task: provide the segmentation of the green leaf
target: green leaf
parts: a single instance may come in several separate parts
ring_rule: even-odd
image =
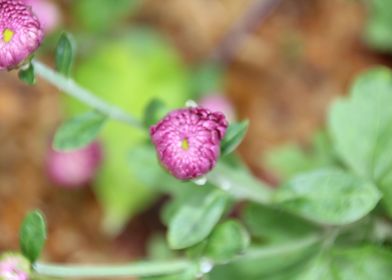
[[[335,103],[331,109],[329,117],[329,128],[337,154],[355,173],[362,177],[375,182],[384,194],[383,200],[389,211],[392,215],[392,163],[391,159],[392,141],[392,72],[385,68],[377,68],[366,72],[358,77],[351,90],[351,97],[342,99]]]
[[[248,129],[249,124],[248,120],[238,123],[232,123],[228,128],[225,136],[221,144],[221,154],[224,155],[230,154],[232,152],[237,148],[242,141],[246,134]]]
[[[341,250],[335,250],[334,255],[334,267],[338,277],[335,279],[345,279],[366,280],[370,279],[375,280],[390,280],[392,273],[392,254],[390,250],[387,250],[380,247],[372,246],[365,246],[361,247]]]
[[[74,57],[74,53],[72,39],[69,34],[64,32],[61,36],[57,45],[55,58],[56,66],[57,71],[61,73],[66,76],[70,76],[71,68],[73,63]]]
[[[321,224],[336,225],[341,225],[351,223],[360,219],[369,213],[377,204],[380,198],[380,195],[377,189],[373,184],[337,169],[324,169],[307,173],[297,176],[278,190],[275,197],[275,201],[282,207],[305,218]]]
[[[306,266],[305,269],[294,276],[292,274],[291,278],[286,279],[301,280],[313,280],[317,279],[328,280],[340,280],[340,278],[337,278],[333,269],[331,257],[327,254],[320,254]],[[348,279],[357,279],[355,278],[346,278]]]
[[[245,253],[234,260],[225,265],[217,265],[211,273],[210,279],[215,280],[230,280],[247,279],[256,280],[260,279],[267,280],[292,280],[294,275],[300,270],[304,268],[310,259],[320,250],[319,241],[315,236],[309,236],[299,240],[266,246],[254,247],[247,249]]]
[[[168,111],[165,105],[161,100],[157,99],[152,99],[146,107],[145,109],[143,122],[146,128],[147,127],[148,128],[153,125],[157,123]]]
[[[46,226],[44,218],[40,211],[35,211],[28,214],[24,219],[21,226],[19,236],[19,241],[21,250],[24,256],[29,259],[31,263],[34,263],[39,257],[44,246],[45,241],[47,234],[46,230]]]
[[[336,157],[333,150],[332,144],[328,136],[325,132],[322,131],[315,134],[312,140],[310,147],[305,149],[299,145],[289,144],[273,149],[264,153],[263,162],[267,168],[276,173],[281,179],[288,179],[299,173],[315,169],[334,165],[336,161]]]
[[[107,118],[107,117],[99,113],[92,111],[76,117],[64,123],[56,132],[54,138],[53,147],[58,150],[69,150],[78,149],[86,146],[92,142],[95,139],[102,128]]]
[[[226,261],[234,257],[238,254],[242,252],[249,246],[250,240],[249,234],[246,230],[238,221],[234,220],[228,220],[218,225],[217,225],[209,237],[206,245],[205,252],[205,256],[215,261],[220,261],[218,262]]]
[[[245,224],[253,236],[261,239],[266,242],[279,242],[293,239],[308,235],[317,230],[316,227],[305,220],[290,214],[279,209],[271,208],[254,203],[250,203],[243,209],[242,216]]]
[[[201,193],[192,197],[185,203],[181,207],[175,215],[170,219],[169,224],[168,238],[169,246],[173,249],[183,249],[195,245],[207,237],[211,232],[220,219],[224,212],[227,204],[227,198],[225,194],[217,190],[205,193]]]
[[[370,6],[368,20],[367,24],[365,28],[365,40],[369,45],[377,50],[387,52],[392,52],[392,5],[391,1],[387,0],[373,0],[368,2]]]
[[[21,80],[27,84],[29,85],[33,85],[36,83],[36,79],[34,69],[34,67],[32,63],[30,63],[27,69],[21,69],[18,74],[20,80]]]

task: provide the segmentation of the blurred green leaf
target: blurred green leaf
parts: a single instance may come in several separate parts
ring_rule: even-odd
[[[55,57],[56,67],[57,71],[61,73],[66,76],[70,76],[71,69],[73,62],[74,58],[74,54],[73,45],[71,40],[72,40],[69,34],[64,32],[61,35],[57,45]]]
[[[372,47],[378,50],[386,52],[392,52],[392,2],[389,0],[373,0],[367,2],[370,6],[370,11],[367,24],[365,30],[365,38],[368,44]]]
[[[44,218],[41,212],[36,210],[37,211],[30,212],[24,219],[21,226],[19,236],[19,240],[20,248],[24,256],[29,259],[32,264],[39,258],[43,249],[47,234],[46,226]]]
[[[309,151],[304,149],[298,145],[290,144],[279,147],[266,152],[263,158],[263,162],[266,166],[268,168],[277,173],[278,176],[283,179],[288,179],[300,172],[303,172],[322,167],[332,166],[336,163],[336,159],[331,142],[328,136],[325,132],[317,132],[312,140]]]
[[[234,123],[230,124],[228,128],[225,136],[221,143],[221,153],[222,155],[226,155],[232,153],[239,145],[241,143],[247,132],[249,124],[248,120],[245,121],[237,123]]]
[[[97,136],[101,130],[106,121],[107,117],[99,113],[92,111],[76,117],[66,122],[61,126],[57,130],[54,137],[53,145],[54,149],[59,150],[70,150],[82,148],[86,146],[96,139]]]
[[[249,246],[250,240],[249,234],[246,230],[238,221],[234,220],[227,220],[222,223],[217,225],[211,234],[208,238],[205,250],[205,256],[215,261],[221,262],[230,260],[232,258],[242,252]]]
[[[392,75],[391,71],[385,68],[375,68],[364,73],[357,78],[351,90],[351,96],[337,101],[333,106],[330,112],[329,119],[329,128],[337,153],[344,162],[358,175],[369,180],[375,181],[380,188],[384,195],[383,200],[389,211],[392,215],[392,188],[390,187],[392,182],[392,112]]]
[[[338,250],[334,251],[334,265],[337,277],[334,279],[345,279],[366,280],[370,279],[375,280],[390,280],[392,273],[392,255],[391,251],[380,247],[372,246],[363,246],[361,247]]]
[[[248,203],[243,210],[242,214],[243,220],[253,236],[260,238],[264,241],[269,242],[280,242],[305,236],[317,230],[317,227],[302,219],[296,216],[291,215],[288,213],[276,208],[270,208],[254,203]]]
[[[315,256],[320,249],[318,237],[311,236],[290,242],[284,242],[280,244],[266,246],[254,247],[247,250],[244,255],[233,261],[225,265],[216,265],[210,276],[210,280],[236,280],[240,279],[253,280],[292,280],[294,276],[300,271],[305,268],[311,258]]]
[[[208,62],[210,63],[204,63],[198,66],[193,72],[191,78],[192,98],[197,100],[203,95],[210,94],[213,92],[218,92],[222,90],[223,86],[223,80],[224,70],[222,65],[215,63]]]
[[[32,63],[30,63],[27,69],[23,69],[19,70],[18,75],[19,79],[29,85],[33,85],[36,83],[36,79],[34,69],[34,67]]]
[[[145,127],[149,128],[151,126],[157,123],[168,111],[168,110],[165,105],[161,100],[157,99],[152,99],[149,104],[146,106],[144,114],[144,123]]]
[[[177,53],[156,34],[144,29],[134,31],[129,34],[123,34],[120,39],[108,40],[106,44],[101,44],[96,50],[88,52],[88,57],[82,59],[75,70],[75,76],[78,82],[102,98],[130,113],[138,118],[142,119],[147,104],[153,99],[160,99],[170,108],[181,107],[188,98],[188,75],[187,70],[181,62]],[[100,136],[105,152],[105,158],[96,182],[95,190],[99,201],[102,205],[104,213],[104,229],[108,232],[114,234],[119,232],[123,226],[130,218],[144,209],[152,202],[155,197],[154,190],[139,178],[140,168],[136,163],[130,166],[129,152],[139,148],[141,144],[147,142],[146,133],[115,122],[110,122],[102,132]],[[66,112],[71,116],[87,110],[84,105],[70,98],[66,98]],[[157,166],[156,161],[151,167]]]
[[[175,253],[171,250],[170,249],[167,243],[167,241],[164,235],[160,234],[154,234],[149,240],[147,246],[147,254],[150,259],[159,260],[164,260],[171,259],[175,257]]]
[[[380,194],[375,186],[371,183],[364,181],[338,169],[323,169],[296,176],[290,181],[282,187],[278,189],[275,197],[275,201],[281,207],[308,219],[321,224],[340,225],[351,223],[360,219],[369,213],[377,204],[380,198]]]
[[[168,239],[169,244],[172,249],[182,249],[193,246],[204,239],[209,235],[224,213],[228,200],[226,195],[220,191],[215,190],[213,191],[200,193],[189,198],[189,200],[180,207],[169,222]]]
[[[91,32],[91,31],[98,32],[104,32],[109,30],[117,24],[127,16],[135,12],[141,3],[141,0],[116,0],[115,4],[112,0],[85,0],[81,1],[75,1],[72,6],[73,6],[73,12],[77,19],[79,25]]]

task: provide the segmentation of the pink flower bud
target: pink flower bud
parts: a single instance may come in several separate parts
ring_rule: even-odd
[[[25,257],[20,254],[16,253],[4,253],[0,258],[0,280],[28,280],[30,272],[30,263]]]
[[[60,11],[58,7],[55,3],[51,1],[41,0],[24,0],[26,4],[31,6],[34,13],[38,18],[44,31],[47,33],[49,33],[53,31],[57,28],[61,21],[61,16]]]
[[[56,184],[60,186],[73,189],[82,187],[94,178],[102,160],[102,149],[99,143],[93,141],[93,143],[84,148],[76,150],[64,152],[56,151],[50,147],[47,158],[46,167],[49,178]]]
[[[25,61],[41,44],[44,35],[37,17],[33,14],[30,7],[20,0],[0,0],[0,70],[9,70],[20,67]]]
[[[200,106],[208,109],[215,112],[219,112],[223,113],[228,120],[231,121],[235,120],[235,112],[233,107],[229,100],[224,96],[223,95],[213,94],[215,95],[210,95],[202,97],[199,101],[198,103]]]
[[[172,175],[181,180],[190,180],[204,175],[213,169],[220,155],[220,144],[226,132],[228,123],[223,114],[218,112],[213,112],[207,109],[200,107],[186,108],[173,111],[166,116],[157,124],[150,128],[151,139],[156,148],[158,157],[162,164]]]

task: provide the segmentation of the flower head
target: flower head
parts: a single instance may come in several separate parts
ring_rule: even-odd
[[[43,38],[43,32],[40,23],[37,18],[33,13],[30,7],[26,5],[23,1],[17,0],[0,0],[0,70],[8,69],[9,70],[16,68],[22,64],[39,46]]]
[[[57,185],[68,188],[80,188],[90,181],[95,175],[102,159],[102,150],[101,146],[98,142],[94,142],[86,147],[71,151],[63,152],[54,150],[50,147],[47,157],[46,164],[47,172],[50,179]]]
[[[228,127],[228,123],[224,115],[218,112],[213,112],[207,109],[200,107],[186,108],[173,111],[166,116],[157,124],[151,127],[150,130],[152,141],[156,148],[158,157],[165,168],[175,177],[182,180],[188,180],[200,177],[207,173],[215,166],[220,154],[220,143],[224,136]]]
[[[6,253],[1,256],[0,261],[0,280],[28,280],[30,272],[30,264],[28,260],[20,254],[14,253]]]

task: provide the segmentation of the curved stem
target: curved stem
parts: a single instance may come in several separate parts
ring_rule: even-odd
[[[185,271],[192,266],[191,262],[184,260],[175,260],[177,261],[147,262],[139,262],[126,265],[100,266],[102,265],[91,266],[73,265],[63,265],[53,264],[37,263],[33,266],[34,270],[38,275],[54,277],[79,278],[101,278],[124,277],[135,277],[156,276],[180,273]]]
[[[95,109],[101,113],[111,118],[128,124],[137,128],[143,128],[142,124],[139,120],[117,107],[109,104],[92,93],[86,89],[80,86],[72,79],[64,76],[54,71],[48,67],[44,64],[36,60],[33,60],[32,63],[36,74],[62,91],[67,94],[75,98],[89,106]]]

